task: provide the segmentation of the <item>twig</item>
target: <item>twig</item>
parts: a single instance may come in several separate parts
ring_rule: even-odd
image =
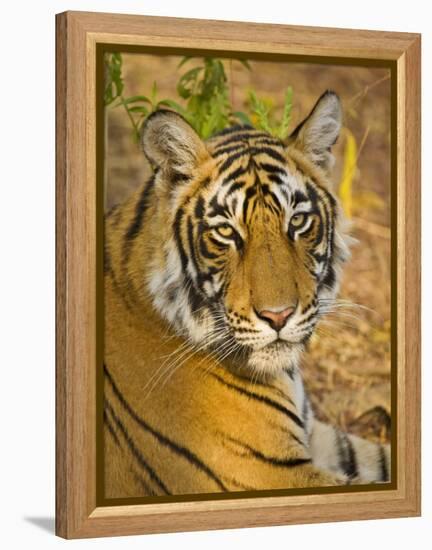
[[[353,172],[353,171],[357,169],[358,165],[358,161],[366,142],[368,135],[370,131],[370,126],[368,125],[365,130],[362,137],[360,144],[358,148],[356,157],[355,162],[348,173],[348,177],[352,178]]]
[[[354,95],[350,100],[348,104],[350,107],[354,103],[364,98],[370,90],[382,83],[390,79],[390,75],[387,75],[370,84],[365,86],[365,88],[359,92]]]
[[[139,131],[138,127],[125,102],[125,98],[122,94],[119,98],[129,118],[134,130],[134,134],[138,139],[139,135]]]
[[[356,165],[358,165],[358,161],[366,142],[368,136],[370,131],[370,127],[369,124],[366,128],[359,146],[356,158]]]

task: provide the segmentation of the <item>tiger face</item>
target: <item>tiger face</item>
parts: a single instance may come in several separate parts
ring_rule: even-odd
[[[311,113],[296,129],[286,143],[249,127],[231,127],[205,143],[180,116],[168,111],[157,111],[147,121],[143,130],[143,149],[155,169],[153,188],[155,205],[152,225],[160,240],[154,248],[147,282],[155,307],[176,329],[201,349],[212,348],[223,358],[234,354],[256,372],[269,373],[294,367],[305,343],[310,337],[323,311],[337,291],[341,263],[348,257],[347,241],[342,232],[342,215],[327,178],[332,160],[330,149],[338,137],[341,124],[341,110],[338,96],[327,91],[318,101]]]

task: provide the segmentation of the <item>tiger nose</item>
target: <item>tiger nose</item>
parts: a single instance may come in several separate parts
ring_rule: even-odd
[[[295,310],[295,306],[289,306],[289,307],[265,309],[264,310],[256,311],[257,316],[263,320],[269,323],[272,328],[277,331],[281,330],[285,325],[289,317],[293,314]]]

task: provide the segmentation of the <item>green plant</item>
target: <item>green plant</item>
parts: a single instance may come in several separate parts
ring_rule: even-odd
[[[156,81],[154,81],[151,92],[149,97],[142,95],[131,96],[126,98],[123,96],[124,84],[122,77],[122,58],[120,53],[107,54],[105,59],[106,77],[104,96],[105,106],[109,105],[114,103],[113,107],[123,106],[128,116],[132,126],[133,139],[138,142],[140,127],[149,114],[164,104],[178,111],[181,107],[168,99],[157,101],[158,90]],[[118,100],[116,104],[114,100]]]
[[[181,114],[194,128],[201,137],[205,139],[235,123],[247,124],[263,130],[283,139],[287,137],[291,118],[292,100],[292,87],[287,88],[281,122],[277,122],[264,100],[259,99],[252,89],[249,93],[250,114],[240,111],[234,111],[229,96],[229,83],[223,62],[216,58],[205,58],[180,76],[176,88],[179,99],[183,104],[170,98],[158,99],[157,85],[154,81],[150,96],[140,95],[128,97],[123,96],[124,86],[122,75],[122,58],[120,53],[106,54],[105,62],[106,70],[105,105],[123,106],[131,122],[134,140],[138,140],[140,127],[149,114],[160,107],[167,107]],[[197,59],[185,56],[179,64],[179,68]],[[248,70],[252,70],[246,60],[238,60]]]
[[[181,112],[204,140],[206,138],[230,125],[231,106],[228,98],[227,78],[222,61],[212,58],[205,58],[202,66],[197,66],[189,70],[180,77],[177,86],[177,92],[182,99],[186,100],[186,106]],[[190,58],[184,58],[179,67],[189,62]]]
[[[255,125],[257,128],[269,133],[281,139],[285,139],[289,134],[291,118],[293,92],[292,87],[288,87],[285,93],[284,106],[281,121],[277,122],[273,113],[272,112],[271,104],[257,97],[256,93],[252,90],[249,91],[249,102],[252,114],[252,120],[256,121]]]
[[[104,99],[105,105],[110,105],[116,98],[120,97],[123,91],[124,87],[122,76],[122,58],[120,53],[114,53],[110,54],[107,54],[105,58],[105,80]]]

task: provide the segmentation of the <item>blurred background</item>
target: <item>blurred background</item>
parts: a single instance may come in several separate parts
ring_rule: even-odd
[[[323,320],[311,342],[303,361],[304,378],[317,415],[321,419],[338,425],[343,429],[381,441],[388,441],[390,437],[390,304],[391,298],[390,243],[390,120],[391,110],[390,73],[389,69],[263,61],[250,61],[246,63],[233,59],[225,59],[220,61],[224,71],[227,97],[233,111],[248,116],[254,125],[262,124],[265,115],[276,131],[282,131],[283,121],[292,129],[308,114],[318,97],[327,89],[333,89],[341,97],[344,113],[344,129],[334,149],[336,162],[333,174],[334,189],[352,223],[352,235],[358,240],[352,249],[352,258],[346,267],[339,298],[352,304]],[[160,101],[176,102],[177,110],[187,107],[192,98],[179,95],[179,82],[183,82],[183,88],[190,91],[203,59],[190,59],[181,65],[183,57],[140,54],[121,54],[120,78],[108,75],[111,96],[106,98],[105,205],[107,211],[123,200],[146,180],[151,170],[136,140],[136,129],[149,111]],[[197,68],[194,75],[182,80],[186,73],[191,73]]]

